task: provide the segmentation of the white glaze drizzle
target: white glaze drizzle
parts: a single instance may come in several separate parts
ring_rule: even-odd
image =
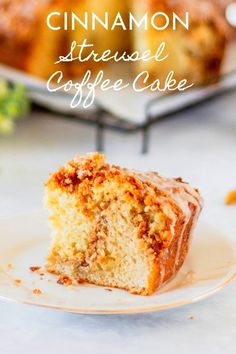
[[[160,196],[159,198],[161,202],[165,203],[168,199],[173,201],[182,212],[184,219],[184,224],[182,228],[181,234],[178,241],[177,250],[175,260],[175,270],[178,265],[183,238],[186,228],[192,216],[192,213],[190,208],[190,204],[194,205],[196,209],[191,230],[191,234],[196,224],[200,211],[202,207],[202,199],[198,191],[190,186],[188,183],[176,180],[177,179],[168,179],[161,176],[157,172],[152,172],[142,173],[137,172],[133,173],[143,182],[150,182],[158,189],[164,192],[168,196]],[[163,282],[165,275],[165,262],[167,259],[168,254],[166,254],[161,265],[160,275],[161,277],[161,283]],[[174,237],[175,227],[176,222],[177,218],[173,211],[171,229],[172,237]]]

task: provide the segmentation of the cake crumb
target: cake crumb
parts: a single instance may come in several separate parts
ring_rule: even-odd
[[[13,266],[10,262],[8,265],[7,263],[7,268],[10,269],[14,268],[13,267]]]
[[[57,283],[61,285],[65,285],[67,286],[72,285],[72,281],[68,276],[64,275],[60,275],[58,281],[57,279]]]
[[[39,266],[32,266],[28,269],[30,269],[30,271],[35,272],[41,269],[41,267]]]
[[[236,202],[236,188],[235,190],[231,190],[230,193],[229,191],[225,198],[225,204],[228,205],[235,204]]]
[[[106,291],[112,292],[112,289],[108,288],[105,288]]]
[[[188,319],[193,320],[196,318],[192,315],[191,316],[190,315]]]
[[[20,279],[16,279],[15,280],[14,279],[15,285],[20,286],[22,282],[22,280]]]
[[[33,291],[32,291],[34,295],[41,295],[42,293],[43,292],[39,289],[33,289]]]

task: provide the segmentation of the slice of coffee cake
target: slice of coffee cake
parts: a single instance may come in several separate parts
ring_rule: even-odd
[[[142,173],[125,169],[106,163],[103,154],[93,153],[82,157],[78,156],[50,176],[46,184],[45,202],[50,214],[49,219],[53,229],[52,236],[52,244],[47,266],[48,271],[55,273],[75,283],[87,282],[99,285],[116,287],[126,289],[132,293],[146,295],[151,294],[169,279],[174,276],[183,263],[188,250],[190,238],[201,208],[201,199],[198,191],[192,188],[180,178],[176,179],[166,179],[154,172]]]

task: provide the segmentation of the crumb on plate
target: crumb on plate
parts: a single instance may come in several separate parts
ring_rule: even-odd
[[[231,190],[230,193],[229,191],[225,198],[225,203],[226,205],[230,205],[236,203],[236,188],[235,190]]]
[[[61,285],[65,285],[67,286],[72,285],[72,281],[68,276],[64,275],[60,275],[57,281],[57,283]]]
[[[41,269],[41,267],[39,266],[32,266],[28,269],[30,269],[30,271],[35,272]]]
[[[16,279],[15,280],[14,279],[15,285],[20,286],[22,282],[22,280],[20,279]]]
[[[33,289],[33,291],[32,291],[34,295],[41,295],[42,293],[43,292],[39,289]]]

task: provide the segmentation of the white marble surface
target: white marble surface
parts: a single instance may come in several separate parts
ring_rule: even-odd
[[[177,354],[236,354],[236,282],[234,281],[224,290],[212,297],[199,303],[181,308],[158,313],[120,316],[101,316],[75,315],[43,310],[16,304],[0,302],[0,354],[52,354],[71,353],[92,354],[121,353],[150,354],[154,353]],[[206,201],[206,207],[213,217],[219,218],[223,214],[222,223],[231,237],[236,243],[236,207],[223,207],[224,194],[230,189],[236,187],[236,92],[225,96],[181,114],[173,118],[161,122],[152,129],[150,153],[145,156],[140,155],[141,134],[137,133],[132,135],[124,135],[110,131],[105,134],[106,150],[109,160],[130,167],[157,170],[168,176],[183,176],[201,189]],[[40,208],[42,199],[43,183],[48,173],[76,154],[94,150],[95,131],[93,127],[78,124],[34,113],[29,119],[19,122],[15,134],[8,138],[0,138],[0,218],[23,210]]]

